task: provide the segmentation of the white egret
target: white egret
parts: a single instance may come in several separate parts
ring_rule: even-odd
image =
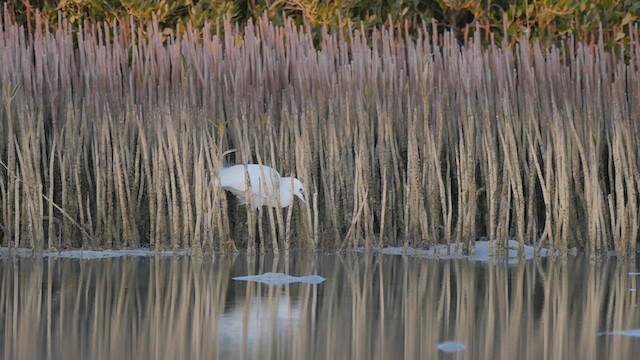
[[[291,177],[281,177],[276,170],[264,165],[253,164],[247,164],[246,171],[248,172],[251,186],[252,198],[252,204],[255,209],[265,205],[273,207],[276,207],[276,197],[277,185],[279,185],[279,192],[280,204],[282,208],[289,207],[293,202],[293,195],[297,196],[304,202],[306,202],[305,197],[304,187],[301,181],[297,178],[293,178],[293,194],[291,191]],[[220,175],[220,185],[224,190],[229,191],[235,195],[241,204],[247,204],[246,195],[245,165],[233,165],[222,169]]]

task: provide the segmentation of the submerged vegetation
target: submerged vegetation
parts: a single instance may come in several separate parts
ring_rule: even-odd
[[[366,34],[354,29],[348,33],[323,31],[318,39],[289,19],[280,27],[264,17],[241,28],[226,20],[219,36],[186,25],[185,32],[165,35],[156,20],[138,28],[125,21],[112,24],[86,22],[78,29],[64,20],[52,31],[44,30],[39,15],[30,34],[6,12],[0,22],[0,162],[0,207],[1,245],[51,249],[74,247],[114,248],[147,243],[157,249],[189,247],[196,253],[242,247],[251,251],[286,251],[292,246],[307,249],[331,249],[363,246],[414,245],[460,242],[465,253],[479,237],[499,240],[495,252],[501,254],[508,239],[559,250],[563,256],[575,245],[595,256],[609,250],[634,255],[640,220],[638,214],[640,89],[638,28],[630,27],[626,35],[631,46],[606,51],[603,37],[589,44],[569,39],[547,49],[523,36],[513,48],[506,42],[485,45],[474,35],[463,48],[452,33],[432,33],[419,29],[410,37],[401,26],[377,28]],[[264,163],[305,182],[307,200],[287,209],[271,208],[247,211],[214,185],[220,166],[229,163]],[[223,157],[230,148],[238,152]]]

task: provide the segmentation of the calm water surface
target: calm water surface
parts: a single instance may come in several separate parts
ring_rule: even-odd
[[[428,260],[410,257],[369,255],[262,257],[239,256],[209,259],[178,258],[121,258],[93,260],[54,259],[0,259],[0,356],[6,359],[390,359],[636,359],[640,356],[640,338],[598,334],[607,331],[640,329],[639,279],[634,264],[611,261],[594,264],[580,257],[568,260],[537,260],[518,265],[492,264],[461,260]],[[317,274],[326,278],[325,283],[276,286],[232,280],[234,276],[278,272],[299,276]],[[438,350],[438,343],[454,341],[467,345],[463,351],[451,354]]]

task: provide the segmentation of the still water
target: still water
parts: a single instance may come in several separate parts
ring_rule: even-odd
[[[174,257],[136,257],[84,260],[70,259],[5,259],[0,261],[0,356],[7,359],[396,359],[639,359],[640,337],[601,334],[610,331],[640,329],[638,289],[640,278],[633,264],[610,261],[595,264],[579,257],[564,261],[548,259],[534,260],[518,265],[457,260],[429,260],[411,257],[368,255],[294,255],[280,258],[239,256],[208,258]],[[268,285],[231,279],[235,276],[279,272],[298,276],[316,274],[327,279],[319,284]],[[454,353],[439,351],[438,345],[448,340],[464,344],[464,350]]]

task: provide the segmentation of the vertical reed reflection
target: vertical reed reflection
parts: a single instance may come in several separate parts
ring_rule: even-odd
[[[0,345],[2,358],[39,359],[71,359],[176,358],[345,359],[434,358],[445,355],[437,350],[438,343],[451,340],[466,344],[466,349],[453,357],[462,359],[481,358],[489,359],[630,358],[640,351],[638,339],[619,336],[599,336],[598,332],[640,328],[637,291],[639,278],[630,275],[633,265],[612,261],[595,265],[579,258],[563,262],[551,260],[532,261],[512,266],[456,260],[436,261],[402,257],[358,256],[295,256],[290,257],[220,257],[213,259],[177,258],[127,258],[81,261],[66,259],[0,261]],[[300,284],[273,286],[232,280],[233,276],[281,271],[293,275],[319,274],[328,279],[320,285]]]

